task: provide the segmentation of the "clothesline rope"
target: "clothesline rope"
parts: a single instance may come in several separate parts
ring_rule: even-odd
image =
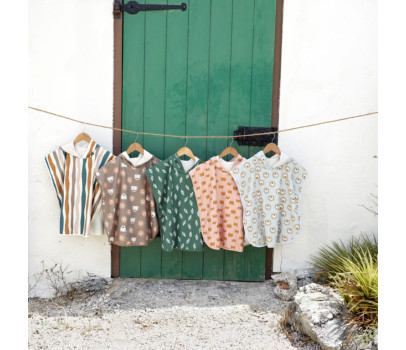
[[[346,120],[364,117],[374,115],[379,112],[372,112],[364,114],[342,118],[321,122],[305,125],[290,128],[276,131],[259,133],[247,134],[243,135],[211,136],[193,136],[178,135],[164,134],[143,132],[128,130],[87,122],[82,121],[69,117],[64,116],[51,112],[30,106],[27,108],[34,110],[65,119],[85,125],[99,127],[124,132],[143,135],[155,136],[170,137],[174,138],[203,139],[233,138],[247,137],[276,134],[289,131],[332,123],[338,122]]]

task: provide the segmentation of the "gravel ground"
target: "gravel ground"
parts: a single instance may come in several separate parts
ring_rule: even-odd
[[[263,283],[206,281],[159,280],[141,279],[116,279],[106,283],[101,280],[95,280],[89,285],[81,286],[71,301],[65,298],[45,299],[33,298],[29,300],[29,349],[228,349],[260,349],[285,350],[298,349],[313,350],[320,349],[317,344],[300,340],[298,334],[293,334],[294,341],[290,340],[281,329],[280,325],[284,304],[273,292],[275,285],[270,281]]]

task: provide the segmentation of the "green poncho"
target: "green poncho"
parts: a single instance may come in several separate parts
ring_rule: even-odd
[[[175,154],[147,170],[146,175],[151,185],[157,206],[162,244],[162,249],[166,251],[171,251],[174,249],[178,249],[186,251],[201,251],[203,248],[203,241],[201,231],[197,204],[192,182],[190,178],[189,171],[195,167],[199,162],[191,160],[182,162],[178,156]],[[185,170],[185,167],[190,169]]]

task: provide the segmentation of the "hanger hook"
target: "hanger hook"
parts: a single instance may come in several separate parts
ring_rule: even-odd
[[[231,142],[229,146],[230,147],[232,147],[232,145],[234,141],[234,137],[231,137]]]
[[[139,135],[138,131],[136,134],[135,144],[137,142]]]
[[[188,142],[188,138],[189,137],[185,136],[185,142],[184,146],[185,148]]]
[[[84,133],[85,127],[85,123],[83,120],[82,125],[82,133]]]
[[[274,133],[272,134],[273,136],[271,143],[274,143],[275,137],[276,134]]]

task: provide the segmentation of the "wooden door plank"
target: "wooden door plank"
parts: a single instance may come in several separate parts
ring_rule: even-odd
[[[145,36],[144,53],[145,60],[144,69],[144,132],[165,133],[165,85],[166,81],[165,77],[166,67],[166,11],[146,11],[144,35]],[[156,239],[146,247],[143,247],[141,253],[141,277],[156,278],[161,277],[161,239]],[[164,154],[164,138],[156,136],[144,135],[144,148],[159,158],[163,158]],[[145,4],[167,4],[166,0],[147,0]]]
[[[207,119],[207,129],[209,135],[228,135],[229,105],[230,68],[231,40],[232,12],[232,0],[223,0],[221,1],[211,1],[211,8],[210,38],[209,57],[209,75],[208,96]],[[207,153],[207,158],[217,155],[227,146],[228,139],[211,139],[206,141]]]
[[[232,34],[230,64],[230,76],[229,119],[228,134],[232,134],[239,126],[244,126],[249,125],[250,111],[251,81],[252,46],[254,7],[254,1],[234,0],[233,3]],[[244,280],[245,253],[225,252],[224,259],[224,280],[237,280],[239,275]],[[249,151],[247,146],[238,146],[236,141],[234,145],[239,151],[239,153],[245,157],[249,157]]]
[[[143,123],[144,105],[144,35],[145,13],[141,13],[136,17],[122,12],[123,18],[123,78],[122,101],[122,128],[137,131],[143,131],[144,127]],[[140,255],[140,247],[120,247],[120,276],[125,277],[140,277],[141,272]],[[135,139],[135,135],[130,133],[122,133],[122,149],[126,149]],[[143,137],[141,134],[137,140],[143,145]],[[144,1],[139,2],[144,4]],[[137,32],[137,35],[132,34]]]
[[[141,275],[140,251],[141,247],[120,247],[120,277],[140,277]]]
[[[254,10],[254,1],[238,0],[234,0],[233,5],[231,61],[230,74],[230,106],[229,129],[230,134],[240,126],[245,126],[249,124],[250,107],[251,85],[252,43]],[[248,146],[236,146],[242,156],[249,157]]]
[[[208,280],[223,280],[224,278],[223,266],[224,258],[224,250],[216,250],[209,248],[205,243],[204,248],[203,274],[203,279]]]
[[[185,124],[186,116],[186,95],[187,75],[188,23],[188,12],[178,11],[171,11],[166,14],[167,18],[166,39],[166,84],[165,91],[165,133],[179,135],[186,134]],[[162,251],[162,278],[168,278],[178,279],[182,278],[182,259],[183,255],[181,251],[176,250],[172,252],[166,252]],[[164,153],[163,158],[167,158],[184,145],[184,140],[177,138],[164,138]]]
[[[186,123],[186,131],[187,135],[207,135],[207,114],[208,92],[208,79],[210,27],[210,1],[190,0],[188,8],[189,16],[188,54],[187,73],[187,100]],[[195,155],[204,161],[207,155],[206,150],[206,140],[202,139],[190,139],[187,146],[192,149]]]
[[[144,35],[145,21],[145,13],[141,12],[135,16],[123,12],[123,19],[123,84],[122,125],[123,129],[138,131],[144,131],[144,62],[144,51],[145,39]],[[136,136],[131,133],[122,133],[122,149],[126,149],[135,140]],[[137,142],[143,144],[144,140],[144,136],[140,134]],[[140,1],[140,3],[145,3],[145,1]]]
[[[209,56],[208,87],[207,122],[207,129],[208,135],[228,135],[229,105],[230,63],[231,44],[232,6],[232,0],[224,0],[222,1],[211,1],[210,39]],[[223,273],[224,250],[215,251],[205,245],[203,268],[203,279],[223,280]],[[228,144],[228,140],[224,139],[211,139],[206,141],[207,159],[219,154]]]
[[[165,123],[164,119],[165,115],[165,85],[166,81],[165,77],[166,67],[166,11],[147,11],[145,21],[145,43],[144,48],[145,62],[144,75],[145,73],[144,88],[144,132],[165,133]],[[164,142],[164,137],[144,135],[144,148],[159,158],[163,158]],[[147,0],[145,4],[166,4],[167,0]]]
[[[271,126],[272,96],[273,66],[274,56],[275,26],[270,24],[275,22],[276,0],[255,0],[255,7],[252,46],[252,85],[251,89],[250,126]],[[265,279],[266,248],[261,248],[247,247],[247,253],[245,259],[245,277],[246,281],[261,280]],[[260,148],[251,146],[250,149],[251,156],[259,151]]]
[[[165,131],[167,134],[186,135],[186,98],[187,76],[188,32],[189,11],[172,11],[167,13],[166,51],[166,85],[165,108]],[[174,153],[185,144],[185,140],[177,138],[164,138],[164,157],[166,158]]]
[[[173,250],[175,251],[169,252],[161,251],[162,261],[162,265],[161,269],[162,273],[162,278],[173,279],[182,279],[182,251],[178,250]]]
[[[195,252],[189,251],[191,252],[184,251],[182,254],[182,279],[203,279],[203,252]]]
[[[231,251],[225,251],[224,256],[224,280],[234,280],[236,281],[245,279],[245,264],[244,266],[245,259],[245,255],[246,255],[245,251],[245,247],[243,253]]]
[[[246,254],[245,265],[245,281],[265,281],[265,269],[266,249],[265,247],[259,248],[248,246],[244,248]]]
[[[210,28],[210,1],[190,0],[188,6],[189,21],[188,42],[188,48],[186,106],[186,135],[207,135],[207,112],[208,90],[208,76]],[[189,279],[201,279],[203,272],[203,252],[183,252],[183,259],[182,278]],[[191,148],[195,155],[204,161],[207,157],[206,148],[206,141],[201,139],[190,139],[187,146]]]
[[[149,245],[145,247],[141,247],[141,253],[140,262],[141,268],[140,277],[149,278],[161,278],[161,241],[160,237],[156,237]]]
[[[255,0],[255,6],[252,63],[252,82],[251,99],[250,122],[250,126],[271,126],[272,96],[273,67],[274,57],[275,28],[276,0]],[[256,153],[261,149],[258,147],[251,147],[251,155]]]

